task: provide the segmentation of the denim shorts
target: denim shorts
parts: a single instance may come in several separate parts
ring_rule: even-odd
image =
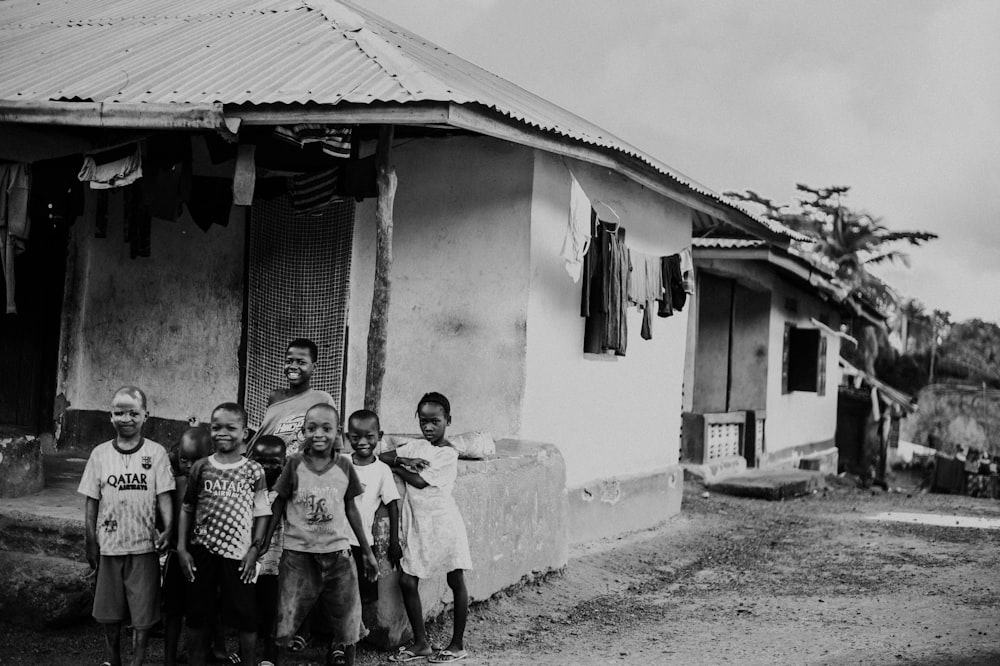
[[[309,553],[285,549],[280,557],[278,582],[279,595],[276,637],[278,645],[286,645],[306,618],[312,608],[318,604],[321,617],[330,632],[334,644],[352,645],[360,639],[362,613],[355,562],[349,549],[327,553]]]

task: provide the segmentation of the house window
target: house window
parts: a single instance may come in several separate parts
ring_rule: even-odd
[[[813,392],[821,396],[825,394],[827,341],[818,328],[800,328],[788,323],[785,328],[783,352],[783,394],[795,391]]]

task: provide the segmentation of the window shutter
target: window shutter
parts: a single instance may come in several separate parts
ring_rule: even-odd
[[[819,343],[817,382],[817,393],[820,397],[825,395],[826,377],[827,343],[827,336],[821,333]]]
[[[790,339],[792,324],[786,321],[784,332],[782,354],[782,394],[789,394],[789,369],[790,347]]]

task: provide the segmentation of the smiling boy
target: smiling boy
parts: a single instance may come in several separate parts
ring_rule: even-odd
[[[320,602],[332,633],[332,641],[327,657],[328,664],[354,664],[355,644],[360,639],[361,607],[355,563],[350,550],[349,534],[353,533],[360,543],[367,577],[373,581],[377,576],[377,564],[368,543],[355,500],[364,490],[350,461],[334,449],[339,430],[339,414],[331,405],[320,404],[310,407],[304,416],[303,431],[305,445],[301,454],[290,457],[274,487],[276,494],[267,533],[273,533],[280,518],[285,518],[284,554],[279,565],[279,605],[276,634],[280,660],[285,658],[294,633],[313,607]]]
[[[191,469],[179,523],[177,552],[185,576],[188,581],[186,600],[187,621],[194,634],[189,642],[192,664],[199,666],[206,662],[206,643],[204,633],[208,620],[215,617],[217,593],[220,589],[226,608],[232,610],[240,639],[240,656],[243,664],[254,664],[257,626],[254,579],[270,512],[264,471],[260,464],[241,455],[247,431],[245,410],[237,403],[223,403],[212,411],[210,433],[216,453],[196,462]]]
[[[129,616],[135,629],[134,651],[131,664],[137,665],[143,662],[151,627],[159,620],[159,564],[157,552],[166,548],[173,523],[171,492],[175,486],[166,451],[160,444],[142,438],[142,427],[148,415],[146,397],[139,388],[128,386],[116,390],[111,403],[111,422],[116,432],[116,437],[95,447],[88,460],[77,492],[86,496],[85,517],[86,560],[97,572],[93,617],[104,626],[106,665],[121,666],[120,626]],[[155,523],[158,510],[165,530],[158,532]]]
[[[317,363],[318,349],[316,343],[304,338],[300,338],[292,341],[286,346],[283,373],[288,383],[287,387],[274,390],[269,397],[268,405],[260,426],[254,438],[250,443],[251,448],[258,437],[266,435],[276,435],[285,441],[287,447],[286,454],[293,455],[299,451],[302,443],[302,426],[306,410],[314,405],[322,403],[333,406],[335,402],[328,392],[311,388],[311,379]]]

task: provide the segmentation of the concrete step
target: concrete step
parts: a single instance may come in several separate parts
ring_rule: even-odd
[[[741,474],[729,476],[707,484],[706,488],[710,491],[723,493],[731,495],[776,501],[809,494],[825,486],[825,476],[822,472],[796,469],[782,469],[780,470],[752,470]]]

